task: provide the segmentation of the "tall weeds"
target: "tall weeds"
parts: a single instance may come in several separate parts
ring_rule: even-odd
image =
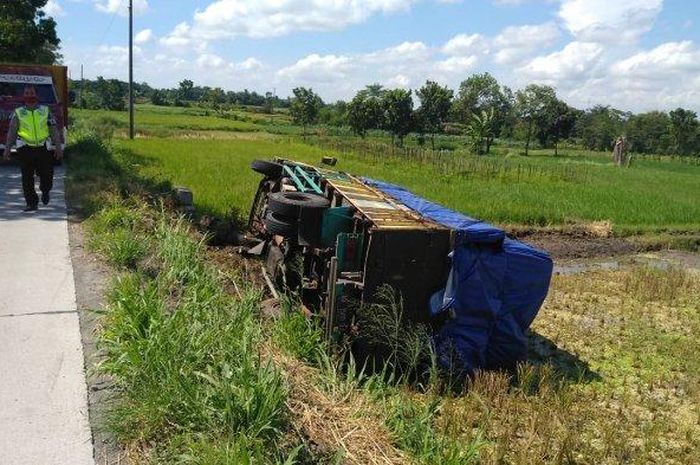
[[[96,216],[91,228],[95,241],[107,257],[113,257],[112,250],[120,247],[119,242],[101,228],[110,226],[138,232],[147,240],[149,259],[138,263],[133,270],[117,278],[109,295],[99,346],[106,357],[98,369],[113,378],[119,392],[111,412],[110,426],[120,440],[149,448],[152,461],[167,463],[232,463],[233,458],[251,460],[264,458],[266,462],[285,459],[284,453],[275,450],[286,425],[286,390],[279,370],[260,354],[261,330],[256,320],[260,296],[258,289],[244,287],[240,299],[226,295],[217,272],[204,262],[201,244],[192,238],[185,220],[171,218],[167,213],[142,210],[116,202],[106,207]],[[201,462],[209,453],[213,462]]]

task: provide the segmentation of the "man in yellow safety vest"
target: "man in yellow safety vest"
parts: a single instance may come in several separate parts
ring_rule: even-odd
[[[23,191],[26,203],[25,211],[34,211],[38,209],[39,198],[35,189],[35,173],[39,175],[42,204],[48,205],[54,176],[53,159],[45,143],[50,139],[54,147],[54,157],[59,161],[63,158],[62,141],[55,119],[48,106],[40,105],[35,88],[31,85],[24,88],[24,99],[25,105],[16,109],[11,118],[4,154],[4,159],[9,161],[12,147],[20,140],[17,151],[17,156],[21,169]]]

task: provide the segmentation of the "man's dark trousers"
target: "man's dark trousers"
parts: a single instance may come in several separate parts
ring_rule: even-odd
[[[39,176],[40,182],[40,189],[42,193],[46,194],[50,192],[53,186],[54,167],[53,158],[50,153],[44,146],[38,147],[23,146],[17,150],[17,157],[21,170],[23,191],[26,202],[28,206],[34,207],[38,206],[39,198],[35,190],[35,173]]]

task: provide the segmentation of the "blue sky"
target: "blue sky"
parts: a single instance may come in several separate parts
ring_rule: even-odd
[[[554,85],[562,98],[582,108],[599,103],[635,111],[684,107],[700,110],[700,2],[676,0],[183,0],[136,0],[136,79],[158,86],[173,86],[187,77],[202,85],[220,86],[231,91],[246,88],[263,92],[274,89],[285,96],[297,85],[311,86],[326,100],[347,99],[367,83],[379,82],[389,87],[417,88],[428,78],[455,87],[470,74],[488,71],[516,90],[532,82]],[[126,78],[127,0],[50,0],[46,10],[57,18],[64,57],[75,78],[82,63],[87,76]]]

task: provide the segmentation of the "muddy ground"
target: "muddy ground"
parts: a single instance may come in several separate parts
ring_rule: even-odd
[[[631,254],[643,251],[643,247],[626,239],[617,237],[597,237],[556,232],[536,231],[516,234],[517,238],[522,241],[548,252],[554,260],[564,260],[590,258],[610,257]]]

